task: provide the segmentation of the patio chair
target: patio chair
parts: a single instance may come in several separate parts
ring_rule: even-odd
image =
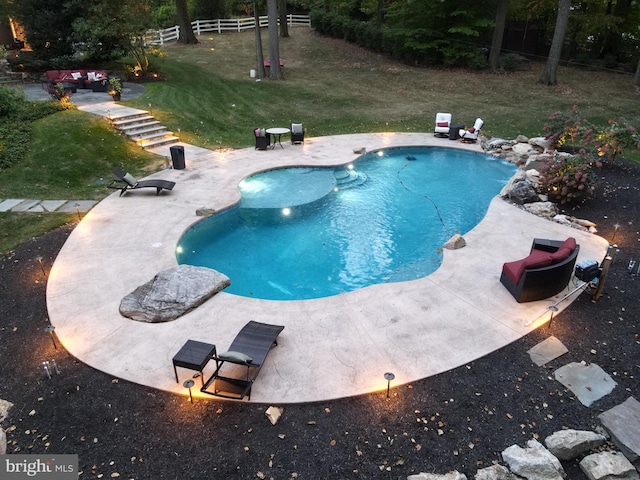
[[[158,179],[151,179],[138,181],[130,174],[118,167],[117,167],[112,170],[112,172],[116,178],[108,186],[108,188],[116,189],[120,189],[120,197],[127,191],[143,188],[156,188],[157,190],[156,195],[159,195],[162,190],[172,190],[175,185],[175,182]]]
[[[214,345],[212,358],[216,364],[216,370],[206,382],[200,391],[219,397],[242,400],[246,396],[250,399],[252,385],[257,377],[266,358],[272,347],[277,345],[277,338],[284,326],[273,325],[249,321],[240,331],[226,352],[218,353]],[[246,374],[238,375],[245,366]],[[226,365],[225,375],[222,375],[221,370]],[[234,365],[242,368],[233,368]]]
[[[305,130],[301,123],[291,123],[291,144],[300,143],[304,143]]]
[[[473,127],[467,130],[465,129],[460,129],[459,132],[460,139],[464,142],[469,142],[474,143],[477,141],[480,130],[483,125],[483,119],[477,118],[475,122]]]
[[[257,128],[254,129],[255,141],[255,149],[262,150],[267,150],[271,142],[270,138],[270,134],[265,131],[265,129]]]
[[[451,125],[452,115],[449,113],[437,113],[436,115],[434,135],[436,136],[449,137],[449,130]]]
[[[504,263],[500,279],[501,282],[518,303],[536,301],[551,297],[561,292],[569,283],[580,248],[574,237],[570,237],[563,241],[534,238],[532,245],[528,256],[520,260]]]

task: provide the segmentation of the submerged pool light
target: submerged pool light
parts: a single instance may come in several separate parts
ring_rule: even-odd
[[[282,209],[282,214],[285,216],[289,216],[291,213],[291,209],[287,207],[286,207]]]

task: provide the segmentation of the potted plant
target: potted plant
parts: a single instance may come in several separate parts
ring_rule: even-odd
[[[120,78],[114,77],[109,79],[107,87],[107,91],[112,97],[114,101],[120,101],[121,97],[122,88],[122,84]]]

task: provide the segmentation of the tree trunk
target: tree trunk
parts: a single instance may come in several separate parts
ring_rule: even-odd
[[[268,29],[269,33],[269,61],[270,65],[269,70],[269,78],[272,80],[282,80],[279,61],[279,42],[277,18],[277,0],[267,0]]]
[[[286,4],[287,0],[278,0],[278,11],[280,32],[280,36],[283,38],[289,37],[287,18],[287,8]]]
[[[489,58],[489,64],[491,69],[495,71],[499,68],[499,62],[507,13],[509,0],[498,0],[495,23],[495,24]]]
[[[377,3],[377,25],[379,26],[383,25],[384,21],[384,0],[378,0]]]
[[[253,0],[254,17],[255,25],[255,40],[256,46],[257,68],[257,78],[265,78],[265,72],[263,52],[262,48],[261,33],[259,14],[257,8],[257,4],[256,0]]]
[[[195,44],[199,43],[193,31],[188,13],[187,4],[187,0],[176,0],[176,6],[178,19],[178,23],[180,28],[178,42],[184,44]]]
[[[633,83],[634,86],[640,86],[640,59],[634,76]]]
[[[559,0],[558,10],[553,38],[545,68],[539,78],[539,82],[548,86],[557,84],[557,68],[560,60],[570,13],[571,0]]]

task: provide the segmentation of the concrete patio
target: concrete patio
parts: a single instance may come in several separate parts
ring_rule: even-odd
[[[278,302],[240,297],[223,292],[174,322],[147,325],[120,316],[118,309],[121,299],[160,271],[176,265],[174,250],[181,234],[199,219],[195,210],[205,207],[221,211],[239,202],[238,182],[251,174],[283,166],[331,166],[347,164],[357,158],[352,149],[366,147],[367,151],[402,145],[442,146],[481,151],[478,145],[466,145],[422,133],[380,133],[308,138],[303,145],[284,144],[284,148],[258,152],[252,148],[214,152],[184,144],[187,162],[185,170],[162,170],[151,177],[176,181],[174,190],[156,197],[153,189],[131,192],[120,198],[115,192],[93,208],[78,225],[59,254],[48,278],[47,301],[50,319],[62,344],[70,353],[88,365],[125,380],[185,395],[182,383],[195,372],[179,368],[180,384],[175,381],[171,358],[188,339],[211,343],[224,351],[244,324],[250,320],[286,326],[253,387],[251,402],[284,404],[342,397],[386,389],[385,371],[396,374],[392,387],[452,369],[483,356],[515,340],[549,320],[547,308],[565,294],[539,302],[518,304],[498,281],[503,263],[527,255],[533,237],[558,238],[575,237],[581,246],[578,261],[589,258],[601,260],[608,244],[604,239],[533,216],[495,197],[483,221],[465,236],[467,247],[453,251],[445,250],[441,267],[429,277],[409,282],[377,285],[342,295],[314,300]],[[159,147],[155,153],[169,157],[169,147]],[[561,311],[572,299],[558,305]],[[109,111],[120,108],[109,102]],[[213,371],[211,364],[205,371],[205,376]],[[194,395],[210,398],[194,389]],[[99,112],[100,104],[89,107]]]

